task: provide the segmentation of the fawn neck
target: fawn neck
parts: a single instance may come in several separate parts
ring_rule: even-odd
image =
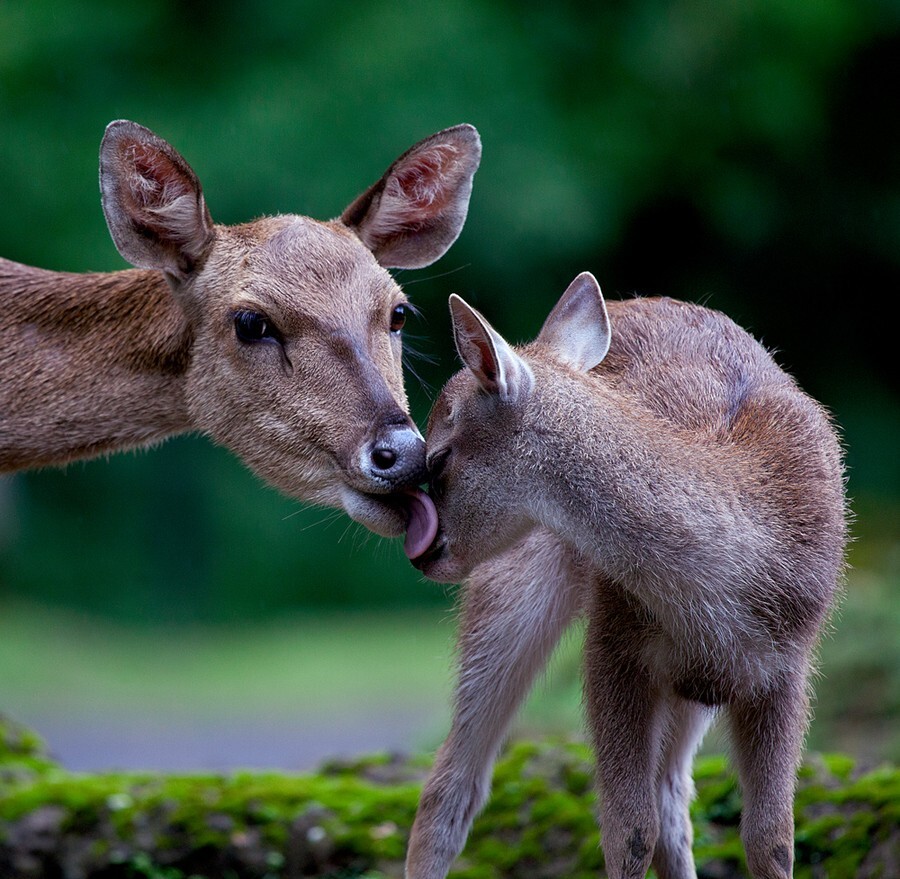
[[[46,271],[0,259],[0,301],[4,314],[0,368],[4,380],[0,388],[0,472],[54,464],[159,440],[189,428],[183,390],[183,377],[189,361],[191,336],[185,317],[172,296],[162,272],[131,270],[108,273],[77,274]]]
[[[675,583],[720,582],[736,552],[742,557],[734,572],[753,567],[760,527],[744,502],[741,473],[733,460],[717,452],[714,443],[687,436],[619,393],[611,391],[594,375],[580,375],[539,392],[529,408],[536,420],[532,434],[540,452],[528,458],[535,463],[537,491],[531,493],[532,514],[538,522],[567,537],[608,575],[626,584],[634,571],[640,571],[644,585],[654,584],[664,593]]]

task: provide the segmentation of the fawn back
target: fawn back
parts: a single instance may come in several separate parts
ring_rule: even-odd
[[[642,595],[664,616],[672,612],[673,581],[679,578],[684,600],[705,599],[721,608],[720,585],[728,580],[767,622],[764,628],[817,630],[842,565],[845,531],[841,450],[830,418],[751,336],[718,311],[662,297],[605,303],[593,278],[585,273],[571,285],[533,342],[515,349],[457,296],[451,302],[458,351],[468,367],[449,380],[429,418],[428,457],[440,530],[435,541],[415,559],[428,576],[459,581],[479,563],[504,550],[536,524],[561,532],[606,575],[626,583],[644,580]]]

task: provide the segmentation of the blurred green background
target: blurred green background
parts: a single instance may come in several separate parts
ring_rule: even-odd
[[[844,432],[856,521],[848,597],[824,646],[813,746],[850,748],[871,757],[900,757],[900,454],[900,373],[895,366],[896,320],[886,314],[900,290],[900,5],[894,0],[624,0],[596,4],[492,0],[457,2],[315,2],[0,0],[0,255],[59,271],[124,268],[103,223],[97,183],[97,149],[109,120],[128,117],[155,130],[182,152],[200,177],[215,221],[229,224],[280,211],[332,218],[414,141],[458,121],[476,124],[485,143],[466,228],[447,256],[430,269],[397,274],[423,315],[409,330],[411,401],[420,425],[438,388],[455,368],[446,309],[449,292],[464,294],[511,339],[530,338],[572,276],[590,269],[610,297],[663,293],[722,309],[778,353],[778,360],[834,412]],[[58,723],[110,730],[105,752],[118,761],[112,742],[126,736],[111,718],[179,717],[187,725],[208,718],[211,729],[245,716],[299,730],[318,712],[345,728],[418,706],[396,742],[431,747],[444,730],[449,682],[452,594],[424,580],[407,564],[397,543],[380,540],[340,517],[279,496],[202,438],[178,438],[150,451],[0,479],[0,708],[53,730]],[[578,729],[577,643],[558,660],[559,672],[522,721],[527,729]],[[290,746],[265,760],[290,763]]]

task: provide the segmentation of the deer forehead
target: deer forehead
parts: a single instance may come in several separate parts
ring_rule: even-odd
[[[460,370],[446,383],[432,409],[428,422],[427,441],[430,453],[436,454],[444,447],[451,446],[479,454],[506,448],[508,441],[520,444],[533,428],[539,433],[549,424],[564,424],[574,410],[602,404],[602,400],[611,392],[597,374],[578,371],[559,361],[552,350],[535,341],[515,348],[516,353],[523,357],[534,375],[535,383],[525,399],[510,403],[498,401],[496,397],[485,392],[468,369]]]
[[[339,324],[358,323],[362,327],[376,317],[381,320],[396,301],[403,301],[400,289],[387,270],[380,266],[373,255],[350,230],[337,222],[321,222],[302,216],[284,215],[255,222],[242,229],[238,237],[244,252],[236,291],[246,304],[256,302],[263,308],[277,312],[271,316],[293,317],[336,318]]]
[[[445,384],[433,406],[429,417],[428,430],[429,436],[453,427],[460,420],[469,400],[477,399],[479,395],[478,385],[468,370],[464,369],[454,374]]]
[[[479,444],[485,434],[501,434],[511,427],[509,423],[513,408],[501,403],[482,391],[477,381],[468,370],[464,369],[456,373],[444,386],[430,413],[427,431],[427,442],[430,450],[438,451],[445,446],[460,447]]]

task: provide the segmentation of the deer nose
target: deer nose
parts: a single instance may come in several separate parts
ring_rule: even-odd
[[[381,446],[374,448],[371,454],[372,462],[378,470],[389,470],[393,467],[397,460],[397,455],[394,449],[386,446]]]
[[[383,427],[369,444],[367,459],[364,468],[368,477],[391,490],[418,484],[425,478],[425,444],[419,432],[404,419],[405,423],[387,425]]]

